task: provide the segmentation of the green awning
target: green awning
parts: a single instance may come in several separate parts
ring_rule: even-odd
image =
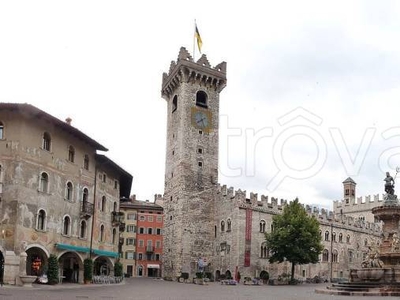
[[[76,251],[78,252],[89,253],[89,249],[90,250],[88,247],[74,246],[76,245],[63,244],[57,243],[56,246],[57,249],[68,250]]]
[[[102,256],[106,256],[110,257],[117,258],[119,257],[119,253],[115,252],[108,251],[96,249],[93,249],[92,252],[97,255]]]

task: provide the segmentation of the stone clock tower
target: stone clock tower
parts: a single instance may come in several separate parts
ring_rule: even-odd
[[[176,63],[172,60],[168,74],[163,73],[162,86],[162,96],[167,102],[167,136],[165,177],[164,206],[165,218],[164,222],[163,269],[163,276],[170,276],[174,278],[184,272],[194,275],[197,271],[199,259],[211,261],[215,249],[214,242],[215,231],[214,210],[215,189],[218,179],[218,140],[219,118],[219,94],[226,85],[226,63],[224,62],[212,68],[204,54],[196,63],[186,49],[181,47]]]

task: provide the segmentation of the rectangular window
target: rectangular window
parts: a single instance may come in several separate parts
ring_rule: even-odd
[[[135,245],[135,239],[133,238],[127,238],[126,241],[126,245]]]
[[[128,213],[127,216],[127,220],[136,220],[136,213]]]
[[[157,235],[161,235],[161,228],[157,228],[156,231],[156,233]]]
[[[159,249],[161,248],[161,241],[156,241],[156,248]]]
[[[162,222],[162,216],[157,216],[156,222],[157,221],[158,222]]]
[[[148,228],[147,230],[147,234],[150,234],[148,235],[153,234],[153,228]]]
[[[148,220],[149,222],[153,222],[153,216],[148,216]]]
[[[117,189],[118,187],[118,182],[116,179],[114,182],[114,189]]]
[[[134,225],[127,225],[126,227],[126,231],[129,232],[136,232],[136,226]]]
[[[135,256],[134,253],[134,252],[127,251],[125,254],[125,258],[131,260],[133,260]]]
[[[144,247],[144,240],[139,240],[139,245],[137,246],[141,247]]]
[[[143,260],[143,254],[142,253],[138,253],[138,260]]]
[[[155,254],[155,259],[156,261],[160,261],[160,254]]]
[[[145,232],[145,228],[141,227],[139,229],[139,234],[144,234]]]

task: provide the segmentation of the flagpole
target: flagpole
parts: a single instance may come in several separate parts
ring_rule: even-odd
[[[196,30],[196,19],[194,19],[194,24],[193,39],[193,60],[195,63],[195,42],[196,38],[195,34]]]

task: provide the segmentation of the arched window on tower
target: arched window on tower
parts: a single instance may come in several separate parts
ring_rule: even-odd
[[[70,232],[71,220],[69,216],[64,216],[63,223],[63,235],[69,236],[70,234]]]
[[[261,244],[261,250],[260,257],[263,258],[268,258],[268,252],[267,245],[265,242]]]
[[[224,232],[225,230],[225,222],[223,221],[221,221],[221,232]]]
[[[178,107],[178,99],[177,95],[175,95],[172,102],[172,113],[176,111]]]
[[[231,219],[228,219],[227,222],[227,232],[230,232],[231,230]]]
[[[325,241],[329,241],[329,231],[326,231],[325,234]]]
[[[343,234],[341,233],[339,233],[339,242],[342,243],[343,241]]]
[[[100,242],[104,242],[104,226],[103,223],[100,227],[100,233],[99,240]]]
[[[196,105],[205,108],[209,107],[208,106],[207,102],[208,98],[207,94],[203,91],[198,91],[196,94]]]
[[[263,220],[261,220],[259,226],[260,224],[260,232],[263,233],[265,232],[266,222]]]

